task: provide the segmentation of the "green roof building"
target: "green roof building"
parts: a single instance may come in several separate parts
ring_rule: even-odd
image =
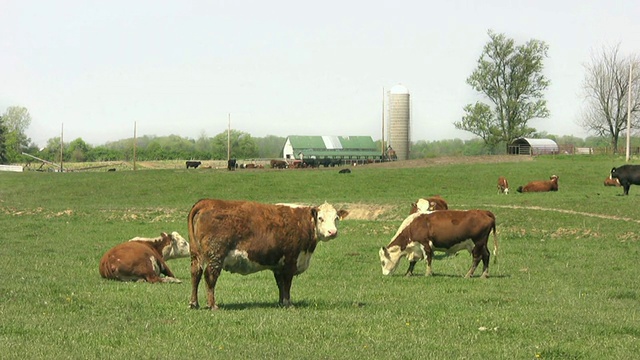
[[[294,135],[288,136],[283,147],[283,158],[289,160],[302,160],[302,158],[330,159],[355,161],[360,160],[379,160],[382,158],[381,151],[370,136],[303,136]]]

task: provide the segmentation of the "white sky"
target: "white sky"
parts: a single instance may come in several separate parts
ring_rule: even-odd
[[[222,0],[214,1],[113,0],[105,1],[67,0],[0,0],[0,115],[10,106],[25,106],[33,118],[26,135],[42,147],[48,139],[59,136],[64,123],[64,138],[67,142],[80,137],[93,146],[132,137],[135,121],[138,135],[164,136],[173,134],[194,139],[226,132],[230,113],[232,128],[256,137],[298,135],[367,135],[381,139],[382,93],[400,82],[410,90],[412,105],[412,140],[470,139],[472,134],[455,129],[452,123],[462,118],[464,106],[479,99],[465,80],[474,69],[484,45],[489,41],[488,28],[514,39],[519,45],[533,38],[547,42],[550,48],[544,71],[552,83],[546,94],[551,117],[531,120],[528,125],[552,135],[588,136],[576,123],[583,105],[581,93],[585,64],[590,62],[592,52],[620,44],[621,56],[640,52],[640,0],[437,1],[347,1]]]

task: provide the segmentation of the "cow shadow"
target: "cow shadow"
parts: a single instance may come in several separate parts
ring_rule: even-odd
[[[230,303],[224,303],[218,304],[219,309],[227,311],[242,311],[254,309],[281,309],[284,311],[289,310],[319,308],[360,308],[366,306],[367,304],[363,302],[337,301],[331,301],[329,302],[320,300],[311,302],[309,301],[302,300],[300,301],[294,301],[290,307],[286,307],[280,306],[277,302],[252,302]]]

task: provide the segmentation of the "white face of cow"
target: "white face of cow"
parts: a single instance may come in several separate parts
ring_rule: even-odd
[[[189,242],[182,237],[179,233],[174,231],[169,236],[171,239],[171,246],[168,246],[163,249],[163,256],[165,260],[169,259],[186,257],[190,257],[190,251]]]
[[[402,255],[402,252],[398,246],[393,246],[390,248],[384,247],[379,250],[379,254],[382,270],[383,275],[389,275],[393,273],[396,269],[398,265],[400,259]]]
[[[337,211],[333,206],[326,202],[317,208],[317,213],[316,232],[320,240],[327,241],[336,237],[338,233],[337,225],[341,219],[345,218],[348,214],[348,212],[344,210]]]

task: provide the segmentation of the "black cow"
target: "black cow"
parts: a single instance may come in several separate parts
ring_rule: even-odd
[[[237,168],[237,164],[236,159],[229,159],[228,162],[228,169],[229,171],[233,171]]]
[[[351,170],[347,168],[343,169],[342,169],[338,172],[341,174],[347,173],[351,173]]]
[[[188,170],[191,166],[192,167],[195,169],[197,169],[201,164],[201,162],[199,161],[186,161],[186,167]]]
[[[640,165],[624,165],[617,168],[612,168],[610,175],[610,179],[618,179],[623,188],[623,195],[628,195],[630,186],[633,184],[636,185],[640,185]]]

